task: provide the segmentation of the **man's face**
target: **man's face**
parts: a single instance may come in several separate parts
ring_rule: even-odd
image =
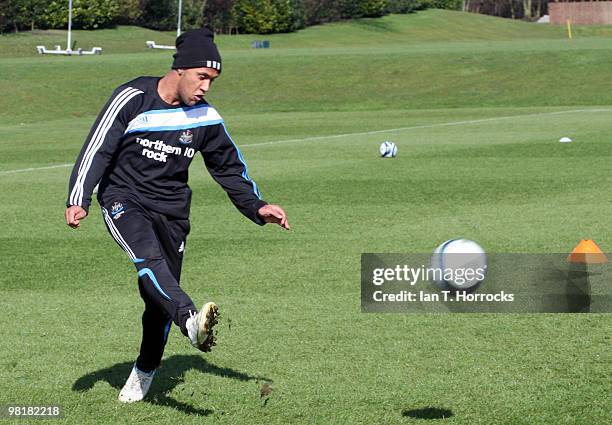
[[[179,76],[178,93],[180,99],[182,103],[190,106],[194,105],[203,99],[205,95],[209,90],[213,80],[220,74],[216,69],[212,68],[200,67],[202,68],[194,68],[178,69]]]

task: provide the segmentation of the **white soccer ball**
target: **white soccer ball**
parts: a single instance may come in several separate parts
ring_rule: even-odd
[[[396,156],[397,154],[397,147],[394,142],[388,141],[384,141],[380,146],[379,150],[380,150],[381,157],[386,158],[391,158]]]
[[[484,280],[487,269],[487,257],[483,248],[473,241],[465,239],[447,240],[435,249],[432,258],[431,264],[434,280],[440,288],[447,290],[468,290],[475,287]]]
[[[571,143],[572,141],[572,139],[568,137],[562,137],[559,141],[559,142],[564,143]]]

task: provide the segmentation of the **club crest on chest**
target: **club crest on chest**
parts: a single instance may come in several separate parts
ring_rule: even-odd
[[[186,130],[181,133],[181,135],[178,141],[182,144],[189,144],[192,142],[193,138],[193,132],[190,130]]]

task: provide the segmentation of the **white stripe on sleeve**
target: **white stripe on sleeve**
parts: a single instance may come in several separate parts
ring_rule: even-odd
[[[113,100],[106,110],[89,143],[81,161],[76,181],[70,196],[70,204],[82,206],[84,183],[92,163],[94,156],[104,141],[105,137],[120,111],[133,97],[144,92],[133,88],[129,87],[119,93]]]

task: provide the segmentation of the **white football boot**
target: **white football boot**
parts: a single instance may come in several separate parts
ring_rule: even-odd
[[[204,352],[209,352],[214,345],[216,345],[216,339],[213,333],[213,328],[218,322],[219,310],[216,304],[212,302],[207,302],[197,314],[190,312],[190,317],[187,319],[186,326],[191,344],[195,347]]]
[[[155,370],[149,373],[140,371],[135,364],[129,376],[118,397],[119,401],[125,403],[131,403],[141,401],[146,395],[150,387],[155,374]]]

